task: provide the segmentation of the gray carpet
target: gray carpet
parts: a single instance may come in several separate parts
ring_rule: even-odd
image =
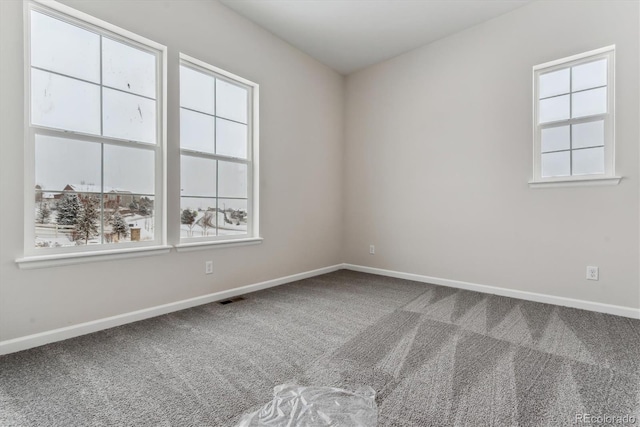
[[[640,414],[640,321],[636,320],[343,270],[247,295],[245,300],[226,305],[214,303],[14,354],[0,357],[0,426],[233,426],[241,415],[271,400],[273,387],[284,382],[342,387],[370,385],[377,391],[380,426],[535,426],[574,425],[576,414],[619,416]]]

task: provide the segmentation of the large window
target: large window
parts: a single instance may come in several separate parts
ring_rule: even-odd
[[[241,239],[257,236],[257,190],[254,184],[257,162],[257,148],[254,142],[255,121],[254,103],[257,97],[257,85],[251,82],[187,56],[181,54],[180,78],[181,205],[181,242],[186,243]]]
[[[164,243],[163,192],[163,75],[164,47],[59,5],[54,9],[34,3],[28,5],[27,55],[28,107],[27,140],[27,194],[31,194],[26,201],[26,255],[158,245]]]
[[[543,182],[601,180],[614,177],[614,47],[612,46],[544,64],[534,67],[534,182]]]

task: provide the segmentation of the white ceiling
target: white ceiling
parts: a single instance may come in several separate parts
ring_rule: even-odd
[[[524,5],[531,0],[219,0],[225,5],[341,73],[348,74],[500,15]]]

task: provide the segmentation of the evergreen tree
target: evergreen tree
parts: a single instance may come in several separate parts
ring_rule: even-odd
[[[197,211],[188,209],[186,209],[182,211],[181,218],[181,223],[188,226],[189,230],[189,236],[192,236],[192,230],[195,224],[195,221],[197,217],[198,213]]]
[[[83,207],[78,218],[76,229],[79,239],[84,239],[86,244],[88,244],[88,240],[98,235],[98,227],[97,222],[100,216],[100,213],[97,207],[97,201],[92,197],[87,197],[83,202]]]
[[[112,228],[113,232],[117,234],[118,238],[123,237],[127,237],[129,234],[129,227],[122,217],[120,213],[116,212],[113,216],[112,223]]]
[[[140,203],[141,205],[145,205],[150,212],[153,207],[153,200],[148,197],[144,196],[140,198]]]
[[[49,220],[51,212],[47,204],[41,201],[37,216],[37,222],[41,224],[44,224],[49,222]]]
[[[76,225],[78,221],[78,218],[82,210],[81,204],[77,194],[69,193],[65,193],[57,205],[57,223],[61,225]]]

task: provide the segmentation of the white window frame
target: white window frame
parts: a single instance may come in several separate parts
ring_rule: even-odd
[[[615,175],[615,45],[605,47],[542,64],[533,67],[533,127],[534,131],[533,142],[533,178],[529,183],[530,187],[578,186],[583,185],[617,185],[622,178]],[[573,67],[577,65],[594,61],[601,59],[607,59],[607,113],[577,118],[572,118],[540,124],[538,122],[539,108],[539,77],[544,74]],[[574,175],[558,177],[542,177],[541,131],[547,128],[590,122],[595,120],[604,120],[605,138],[604,150],[605,156],[605,169],[603,174],[583,175]],[[570,147],[570,153],[574,150]],[[569,94],[575,93],[570,90]]]
[[[160,44],[67,6],[51,0],[31,0],[24,3],[24,34],[25,46],[24,69],[25,87],[24,110],[25,141],[24,234],[24,257],[15,260],[21,268],[34,268],[58,265],[72,264],[89,260],[120,258],[136,255],[141,256],[168,252],[166,218],[166,138],[167,48]],[[154,240],[128,243],[74,246],[55,248],[36,248],[34,244],[35,238],[35,219],[34,198],[35,176],[35,138],[36,134],[118,145],[128,145],[130,141],[106,136],[85,134],[80,132],[50,128],[31,124],[31,55],[30,51],[31,31],[31,10],[39,12],[98,34],[151,53],[156,56],[156,144],[137,143],[136,148],[144,146],[148,149],[155,151]]]
[[[180,66],[184,66],[219,79],[224,80],[247,89],[249,98],[247,107],[248,147],[246,160],[226,156],[218,154],[205,153],[187,149],[180,147],[180,156],[185,155],[213,160],[229,161],[246,164],[248,172],[247,183],[247,212],[248,216],[247,233],[240,235],[208,236],[197,236],[185,238],[180,237],[180,243],[175,246],[179,252],[210,247],[214,245],[234,246],[236,245],[261,243],[259,220],[259,85],[256,83],[214,66],[185,54],[180,53]],[[180,221],[177,226],[181,227]]]

